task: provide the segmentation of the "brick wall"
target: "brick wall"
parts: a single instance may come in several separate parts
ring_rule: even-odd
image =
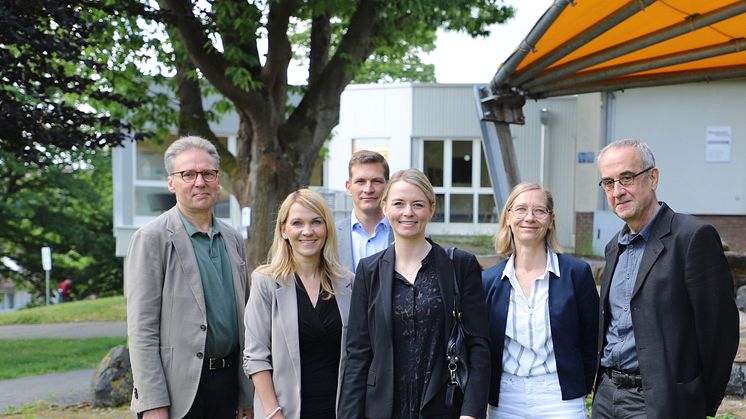
[[[742,253],[746,253],[746,216],[718,215],[697,215],[697,217],[704,221],[713,225],[717,230],[723,241],[731,251]]]

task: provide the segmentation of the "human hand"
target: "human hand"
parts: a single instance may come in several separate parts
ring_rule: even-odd
[[[143,419],[169,419],[169,409],[166,405],[165,407],[154,408],[154,409],[143,411]]]
[[[254,417],[253,407],[239,407],[237,411],[237,419],[253,419]]]

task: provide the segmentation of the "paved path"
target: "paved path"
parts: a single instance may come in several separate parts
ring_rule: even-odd
[[[0,412],[12,407],[17,407],[38,401],[45,401],[59,405],[66,406],[92,401],[91,382],[95,369],[81,370],[40,376],[26,377],[8,380],[0,380]]]
[[[92,322],[45,324],[19,325],[6,325],[0,326],[0,339],[20,339],[43,338],[80,338],[103,337],[127,337],[126,322]]]
[[[7,410],[10,406],[20,406],[37,401],[46,401],[65,406],[92,401],[91,380],[96,369],[83,370],[7,380],[0,380],[0,412]],[[47,324],[41,325],[18,325],[0,326],[0,339],[55,338],[87,338],[103,336],[119,336],[126,337],[126,322],[85,322],[81,323]]]

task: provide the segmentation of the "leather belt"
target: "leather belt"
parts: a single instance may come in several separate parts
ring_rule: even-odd
[[[236,363],[236,355],[235,353],[223,358],[205,358],[204,360],[203,367],[208,370],[218,370],[233,367]]]
[[[616,387],[621,388],[631,388],[642,387],[642,378],[638,371],[626,371],[618,370],[613,368],[601,367],[601,372],[613,382]]]

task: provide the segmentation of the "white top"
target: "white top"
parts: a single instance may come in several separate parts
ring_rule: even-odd
[[[526,298],[515,275],[514,256],[510,256],[502,275],[510,280],[511,288],[505,334],[505,339],[502,363],[504,372],[519,376],[535,376],[553,373],[557,371],[551,332],[548,299],[550,272],[560,277],[557,254],[548,248],[547,253],[547,264],[545,272],[535,279],[530,298]]]

